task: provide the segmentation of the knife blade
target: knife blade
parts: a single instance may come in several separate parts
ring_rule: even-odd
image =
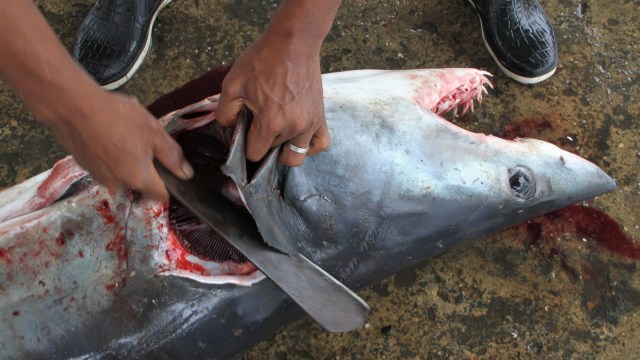
[[[251,218],[240,212],[232,202],[200,181],[198,176],[186,181],[177,177],[156,160],[154,163],[157,171],[170,193],[197,216],[213,228],[287,294],[310,316],[326,330],[332,332],[344,332],[354,330],[364,323],[370,310],[366,302],[348,288],[322,269],[300,254],[288,255],[277,251],[267,246]]]

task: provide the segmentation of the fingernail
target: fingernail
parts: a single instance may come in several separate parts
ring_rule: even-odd
[[[182,163],[182,169],[185,179],[191,179],[194,175],[194,171],[192,167],[189,163],[185,161],[185,162]]]

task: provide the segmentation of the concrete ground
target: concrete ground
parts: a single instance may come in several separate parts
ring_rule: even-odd
[[[549,141],[595,162],[617,181],[619,189],[588,204],[601,212],[585,220],[594,226],[587,232],[574,215],[563,213],[485,237],[430,260],[360,293],[373,309],[367,326],[348,334],[327,334],[307,318],[289,325],[244,355],[244,359],[298,359],[469,358],[640,359],[640,174],[640,27],[640,0],[541,0],[556,30],[560,56],[558,71],[549,81],[533,86],[518,85],[501,74],[483,45],[476,15],[465,0],[345,1],[322,51],[323,72],[369,68],[478,67],[494,73],[494,89],[485,99],[480,110],[452,120],[458,125],[476,132],[534,137]],[[176,0],[162,12],[155,27],[152,52],[134,79],[120,90],[148,103],[209,69],[232,62],[263,30],[278,1],[238,1]],[[65,154],[47,129],[37,123],[11,92],[0,83],[0,189],[22,181],[46,169]],[[38,1],[43,12],[67,47],[72,48],[77,29],[94,1],[90,0]],[[615,242],[624,244],[615,253]]]

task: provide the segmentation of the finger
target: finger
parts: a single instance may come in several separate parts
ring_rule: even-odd
[[[237,122],[239,114],[244,104],[244,100],[240,97],[236,97],[229,95],[223,91],[220,97],[216,113],[216,118],[219,123],[224,126],[234,126]]]
[[[150,158],[146,163],[140,166],[140,171],[129,178],[131,182],[130,187],[142,193],[147,198],[158,200],[169,200],[169,194],[163,182],[158,174]]]
[[[119,190],[125,185],[118,181],[112,176],[110,172],[105,172],[104,169],[99,166],[86,166],[83,160],[76,159],[79,165],[88,171],[89,171],[91,178],[106,188],[111,192],[114,192]],[[98,164],[97,160],[95,163]]]
[[[145,162],[137,162],[136,171],[132,173],[131,172],[116,174],[116,177],[111,178],[104,185],[108,187],[110,191],[119,191],[126,188],[140,192],[147,198],[158,200],[169,200],[169,194],[163,182],[159,176],[150,158]]]
[[[278,135],[277,130],[269,126],[269,124],[265,124],[265,121],[256,114],[254,114],[254,118],[251,124],[247,137],[247,142],[245,152],[245,156],[248,160],[256,162],[263,158],[271,147],[275,137]]]
[[[279,158],[279,162],[285,165],[295,167],[302,165],[306,157],[306,153],[300,153],[300,151],[294,151],[294,149],[308,149],[313,134],[312,132],[308,132],[293,138],[283,144],[281,152]],[[294,146],[290,146],[291,143]]]
[[[313,156],[319,153],[328,149],[330,145],[330,138],[327,124],[324,122],[322,126],[315,132],[311,140],[310,145],[310,149],[306,156]]]
[[[142,188],[137,190],[141,191],[145,197],[156,200],[165,201],[169,200],[169,194],[163,182],[152,164],[150,164],[150,168],[148,168],[148,179],[145,183],[145,186]]]
[[[101,184],[109,190],[109,192],[114,193],[122,189],[124,184],[122,184],[118,182],[113,179],[109,178],[95,177],[92,172],[92,176],[94,180]]]
[[[177,176],[185,180],[192,178],[194,174],[194,170],[186,158],[180,146],[161,126],[155,125],[155,131],[153,145],[153,156],[159,161],[168,169]]]

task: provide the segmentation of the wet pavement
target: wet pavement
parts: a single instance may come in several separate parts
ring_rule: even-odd
[[[640,358],[640,154],[640,0],[597,1],[593,0],[548,0],[542,2],[555,28],[561,60],[556,74],[546,82],[532,86],[518,85],[501,74],[483,45],[475,13],[466,1],[353,1],[344,3],[322,51],[323,72],[370,68],[478,67],[494,73],[494,88],[476,112],[452,120],[458,125],[472,131],[512,137],[525,136],[546,140],[595,162],[617,181],[618,189],[581,207],[574,207],[468,243],[359,293],[373,308],[367,326],[348,334],[327,334],[307,318],[289,325],[247,353],[243,358],[287,359],[478,358],[627,359]],[[152,52],[134,79],[120,90],[148,103],[213,67],[228,64],[262,32],[277,1],[236,1],[176,0],[160,14],[154,32]],[[0,84],[0,190],[47,169],[65,154],[47,129],[36,122],[6,86]],[[77,29],[93,1],[39,1],[40,7],[68,48],[72,47]]]

